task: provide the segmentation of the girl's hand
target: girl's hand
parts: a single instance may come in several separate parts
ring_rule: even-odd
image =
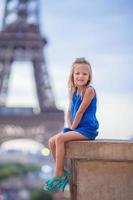
[[[72,129],[72,123],[68,123],[68,128]]]
[[[72,129],[72,125],[70,124],[68,124],[68,128],[71,129]]]

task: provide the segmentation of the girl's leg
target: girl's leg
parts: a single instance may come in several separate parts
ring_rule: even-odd
[[[56,145],[55,140],[56,142],[56,137],[61,134],[63,133],[59,133],[53,136],[49,139],[48,144],[50,150],[52,154],[52,156],[55,162],[56,160]]]
[[[55,140],[56,146],[56,164],[55,173],[55,177],[58,177],[62,175],[63,174],[64,166],[64,161],[65,151],[64,144],[66,141],[77,140],[87,140],[89,139],[79,133],[74,131],[69,131],[71,132],[68,132],[64,134],[60,134],[56,136],[56,142]]]
[[[55,140],[56,142],[56,137],[61,134],[63,134],[61,133],[63,132],[59,133],[51,137],[48,141],[48,146],[52,154],[52,156],[55,162],[56,162],[56,144]],[[45,188],[48,188],[47,182],[45,185]]]

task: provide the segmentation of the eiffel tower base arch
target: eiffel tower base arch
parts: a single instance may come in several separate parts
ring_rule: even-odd
[[[23,138],[28,139],[32,139],[38,142],[44,144],[42,145],[48,146],[48,139],[52,136],[59,132],[61,132],[63,128],[64,118],[64,112],[60,110],[54,111],[46,111],[42,113],[38,114],[26,115],[19,114],[15,115],[4,115],[0,116],[0,143],[2,143],[9,140],[16,139],[21,139]]]

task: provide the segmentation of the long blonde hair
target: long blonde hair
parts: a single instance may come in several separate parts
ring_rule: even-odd
[[[86,85],[87,88],[88,84],[89,86],[92,80],[92,71],[90,63],[84,58],[82,57],[80,58],[75,58],[77,59],[73,62],[69,77],[68,82],[68,90],[70,97],[71,95],[72,94],[77,91],[77,87],[74,83],[73,73],[74,73],[75,64],[84,64],[88,65],[89,77],[89,79]]]

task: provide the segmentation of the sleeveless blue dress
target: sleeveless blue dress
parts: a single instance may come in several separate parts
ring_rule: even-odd
[[[99,128],[99,124],[97,118],[96,118],[97,100],[96,93],[91,102],[85,111],[81,119],[79,125],[78,123],[78,127],[73,130],[68,128],[64,128],[63,131],[65,133],[69,131],[75,131],[81,134],[87,138],[93,140],[95,139],[98,134],[98,133],[97,129]],[[73,122],[77,111],[82,101],[82,95],[78,93],[74,93],[72,97],[71,108],[70,113],[71,111],[71,116],[72,122]]]

